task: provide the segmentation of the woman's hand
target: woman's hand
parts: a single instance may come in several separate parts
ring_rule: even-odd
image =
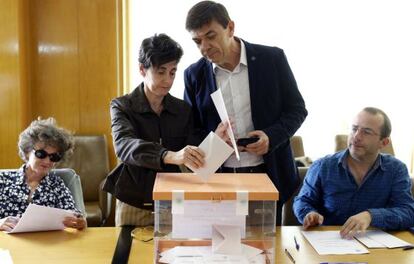
[[[164,163],[167,164],[184,165],[190,168],[195,168],[195,169],[203,166],[204,164],[204,153],[200,148],[193,146],[188,145],[179,151],[178,152],[168,151],[165,157],[164,158]]]
[[[80,216],[79,217],[73,216],[75,217],[65,217],[63,223],[65,226],[66,227],[74,228],[80,230],[84,229],[86,226],[86,220],[84,217]]]
[[[17,224],[20,218],[18,217],[8,216],[10,217],[6,217],[0,220],[0,231],[6,231],[8,232],[12,230]]]

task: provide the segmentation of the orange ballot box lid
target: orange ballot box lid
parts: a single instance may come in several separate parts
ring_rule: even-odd
[[[211,176],[206,183],[199,177],[192,173],[157,173],[153,191],[153,200],[172,200],[172,192],[176,190],[184,190],[184,200],[237,200],[237,191],[248,191],[248,200],[253,201],[270,200],[277,201],[279,198],[279,192],[265,173],[218,173]]]

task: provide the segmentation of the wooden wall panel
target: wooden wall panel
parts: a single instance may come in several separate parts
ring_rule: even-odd
[[[79,98],[80,98],[79,87],[78,27],[77,23],[78,11],[77,1],[57,0],[31,0],[31,9],[32,15],[31,19],[33,40],[32,51],[33,74],[32,83],[32,120],[40,116],[45,118],[50,116],[56,118],[59,124],[75,132],[79,131],[80,127],[79,119],[80,115]]]
[[[18,166],[22,163],[17,153],[17,144],[18,136],[25,124],[25,116],[24,112],[29,111],[27,107],[26,96],[27,82],[25,77],[21,78],[22,74],[24,75],[26,71],[25,57],[20,55],[20,50],[25,48],[21,44],[19,37],[24,34],[24,19],[20,19],[24,11],[22,8],[22,1],[8,0],[0,0],[0,23],[1,27],[0,34],[0,150],[0,168],[14,168]]]
[[[87,134],[99,132],[108,135],[108,142],[112,150],[112,144],[109,109],[109,104],[111,99],[117,96],[117,54],[115,51],[117,50],[116,1],[79,1],[79,14],[78,18],[79,32],[79,65],[80,71],[79,75],[80,99],[80,110],[82,114],[80,117],[80,133]],[[111,160],[115,160],[114,152],[110,150]]]
[[[22,163],[17,155],[17,135],[36,117],[55,117],[60,125],[71,130],[77,134],[106,134],[108,139],[111,167],[115,166],[116,160],[113,150],[110,132],[109,102],[122,90],[122,81],[119,77],[122,70],[117,66],[122,64],[119,54],[122,40],[121,23],[116,22],[121,18],[122,0],[0,0],[0,22],[2,26],[0,33],[0,156],[0,168],[10,168],[17,167]]]

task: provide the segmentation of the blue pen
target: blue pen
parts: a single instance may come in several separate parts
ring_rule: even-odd
[[[296,249],[299,251],[300,246],[297,242],[296,238],[294,235],[294,240]]]

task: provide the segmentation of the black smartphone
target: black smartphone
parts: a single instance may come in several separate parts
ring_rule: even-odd
[[[259,139],[259,137],[251,137],[247,138],[241,138],[237,139],[237,145],[240,146],[246,147],[247,145],[258,141]]]

